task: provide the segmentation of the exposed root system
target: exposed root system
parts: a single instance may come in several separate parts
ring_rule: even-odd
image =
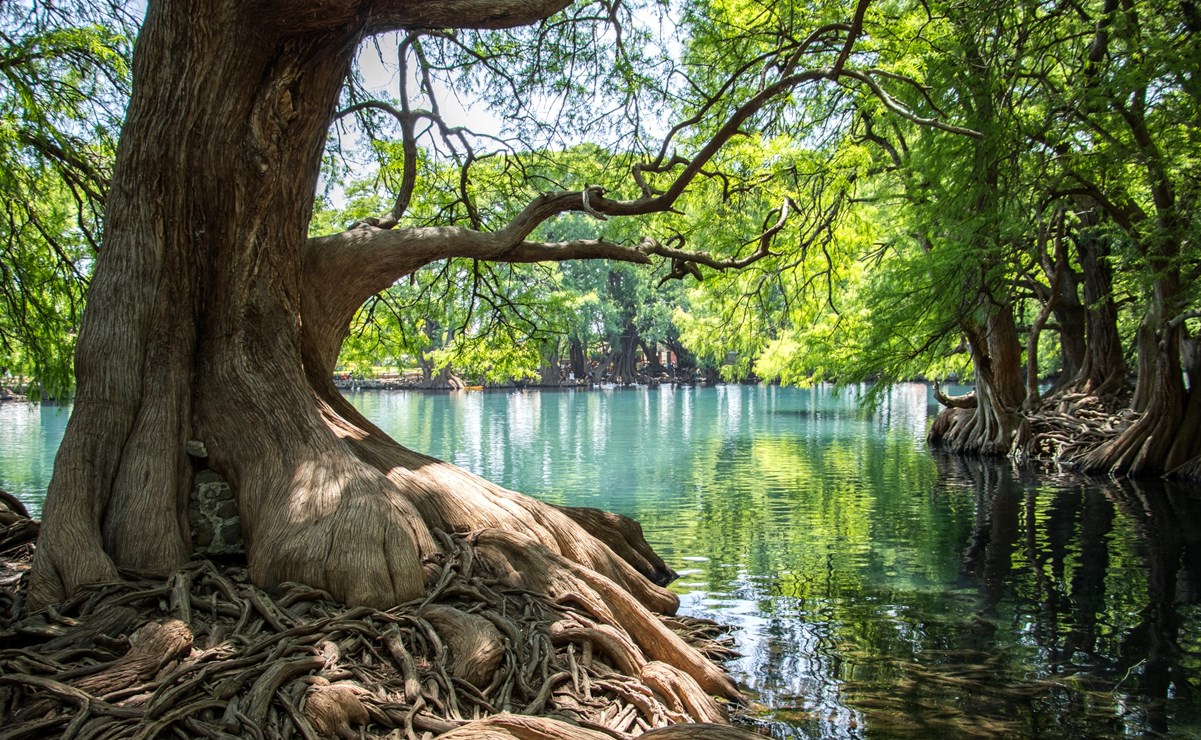
[[[1140,414],[1127,408],[1115,398],[1105,398],[1090,394],[1062,393],[1047,399],[1028,419],[1028,432],[1015,446],[1015,452],[1029,458],[1072,464],[1076,464],[1086,455],[1112,440],[1139,418]]]
[[[20,590],[6,585],[0,608],[0,715],[9,718],[0,731],[0,740],[57,736],[76,738],[231,737],[270,738],[625,738],[635,736],[729,740],[756,736],[727,724],[726,707],[681,671],[654,659],[655,652],[685,642],[713,660],[731,656],[725,631],[711,622],[679,617],[659,617],[648,647],[606,622],[605,609],[620,608],[620,594],[577,594],[553,600],[488,574],[484,549],[497,546],[495,537],[454,538],[440,534],[445,554],[429,565],[433,585],[425,598],[388,610],[337,605],[324,592],[291,582],[271,595],[249,583],[244,568],[196,561],[162,581],[125,572],[126,581],[87,587],[63,606],[20,618]],[[728,681],[714,665],[710,681]]]

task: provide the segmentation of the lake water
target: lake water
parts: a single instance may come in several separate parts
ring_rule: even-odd
[[[778,738],[1201,736],[1201,491],[1157,482],[1135,484],[1019,470],[1005,462],[964,460],[931,453],[922,441],[932,406],[926,385],[895,387],[873,413],[858,408],[853,390],[742,387],[438,393],[376,392],[352,394],[353,401],[397,440],[550,502],[604,508],[638,518],[649,541],[682,576],[672,587],[682,598],[682,611],[735,625],[739,658],[730,667]],[[37,507],[67,415],[51,407],[0,405],[0,485]]]

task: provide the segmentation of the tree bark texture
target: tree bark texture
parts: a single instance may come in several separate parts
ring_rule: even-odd
[[[1168,274],[1155,285],[1150,304],[1138,331],[1138,377],[1132,407],[1141,416],[1111,440],[1082,457],[1081,466],[1085,471],[1125,475],[1164,473],[1183,465],[1195,455],[1195,439],[1180,432],[1198,424],[1197,414],[1201,411],[1189,398],[1197,393],[1185,387],[1180,347],[1185,338],[1183,326],[1173,326],[1170,320],[1180,296],[1179,280]]]
[[[587,355],[584,347],[581,341],[577,338],[571,337],[569,340],[569,360],[570,372],[573,373],[577,381],[584,381],[588,376],[588,370]]]
[[[541,386],[556,386],[562,384],[565,379],[561,368],[560,351],[561,342],[557,339],[542,342],[541,360],[538,381]]]
[[[932,426],[927,441],[960,453],[991,455],[1004,455],[1010,452],[1021,423],[1019,412],[1025,395],[1020,345],[1011,305],[1005,303],[990,316],[983,327],[967,327],[966,331],[977,380],[974,405],[966,407],[948,406],[942,410]]]
[[[44,530],[31,576],[31,597],[41,603],[59,600],[82,583],[115,578],[115,565],[165,572],[190,557],[184,507],[189,473],[183,446],[190,437],[203,438],[242,491],[244,525],[252,538],[270,490],[291,477],[300,457],[316,458],[331,436],[316,416],[299,361],[300,257],[326,126],[361,32],[356,26],[289,34],[253,21],[248,10],[233,3],[151,3],[135,52],[135,81],[108,203],[105,244],[99,257],[77,351],[78,394],[47,496]],[[246,466],[230,465],[234,458],[250,460]]]
[[[1082,269],[1084,305],[1086,309],[1087,342],[1084,360],[1074,384],[1080,392],[1101,396],[1117,392],[1126,386],[1126,367],[1117,325],[1117,309],[1113,300],[1113,274],[1108,259],[1107,241],[1086,231],[1076,238],[1076,249]]]
[[[636,355],[638,348],[638,332],[631,323],[624,330],[619,340],[617,347],[613,348],[613,356],[609,364],[611,381],[616,384],[623,385],[630,385],[638,382],[639,378],[637,370]]]
[[[417,386],[422,389],[439,390],[461,390],[467,386],[454,372],[452,366],[448,364],[435,371],[435,365],[428,353],[450,343],[454,338],[454,328],[447,330],[444,339],[441,327],[437,321],[428,317],[425,321],[425,330],[430,339],[430,345],[417,353],[417,361],[422,372],[422,380]],[[323,351],[328,355],[330,345],[336,342],[335,338],[331,337],[323,342],[323,348],[314,348],[314,353]],[[325,365],[328,361],[327,357],[320,357],[320,362]],[[318,273],[312,276],[314,281],[322,279]],[[334,356],[336,362],[336,350]]]

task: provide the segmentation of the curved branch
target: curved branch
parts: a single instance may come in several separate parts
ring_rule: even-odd
[[[862,31],[865,14],[871,0],[859,0],[854,17],[847,33],[847,37],[842,50],[836,59],[833,69],[833,73],[836,77],[843,69],[851,54],[855,43]]]
[[[410,110],[404,95],[402,83],[402,108],[398,110],[395,106],[382,101],[370,100],[356,103],[338,112],[335,117],[340,118],[363,110],[372,109],[381,111],[393,117],[401,127],[403,161],[402,166],[402,182],[391,209],[388,214],[380,218],[368,219],[365,224],[382,228],[391,228],[396,226],[408,207],[415,189],[417,176],[417,148],[415,134],[415,122],[420,115]],[[404,75],[404,63],[400,66]]]
[[[807,82],[829,79],[838,82],[844,77],[862,82],[892,112],[916,124],[975,138],[983,138],[983,134],[972,129],[946,123],[937,119],[922,117],[904,107],[894,99],[867,73],[857,70],[818,68],[788,75],[765,87],[736,110],[691,160],[675,157],[670,165],[683,164],[683,170],[667,189],[656,195],[648,196],[644,187],[642,197],[636,200],[616,201],[601,198],[590,201],[590,206],[598,212],[612,216],[641,215],[670,210],[694,179],[729,140],[739,133],[744,123],[779,95]],[[645,171],[662,164],[657,161],[649,167],[643,166],[640,171]]]
[[[976,408],[978,403],[975,391],[959,396],[948,396],[942,391],[939,381],[934,381],[933,394],[936,400],[942,405],[949,408],[970,409]]]
[[[859,70],[842,70],[839,76],[856,80],[867,86],[889,111],[916,124],[956,134],[978,139],[985,138],[983,133],[968,128],[946,123],[934,118],[927,118],[919,116],[902,105],[888,94],[878,82],[872,77],[871,73]]]
[[[663,166],[672,140],[683,130],[702,121],[707,113],[737,84],[748,71],[761,64],[765,64],[774,59],[786,56],[786,61],[781,62],[781,69],[789,75],[795,68],[802,54],[823,37],[839,31],[851,31],[851,27],[840,23],[832,23],[817,28],[807,37],[799,43],[772,50],[754,57],[741,65],[731,73],[717,91],[711,95],[706,95],[704,102],[694,115],[672,127],[666,135],[658,154],[649,167],[643,169]],[[687,81],[695,87],[690,78],[684,76]]]
[[[1190,311],[1185,311],[1172,318],[1167,324],[1166,328],[1170,331],[1178,328],[1186,321],[1192,319],[1201,318],[1201,310],[1192,310]]]

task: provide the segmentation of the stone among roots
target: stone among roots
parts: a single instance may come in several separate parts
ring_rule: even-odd
[[[200,555],[232,555],[245,553],[245,547],[242,536],[237,502],[230,486],[219,474],[211,470],[202,470],[196,474],[189,502],[189,521],[194,550]]]

